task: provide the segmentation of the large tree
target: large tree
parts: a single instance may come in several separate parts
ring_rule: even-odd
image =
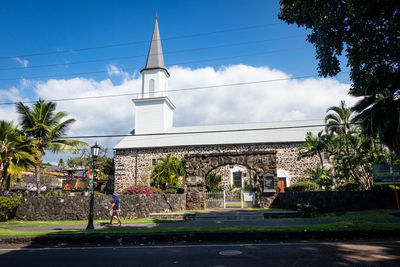
[[[353,109],[361,114],[357,118],[362,125],[364,132],[377,136],[392,150],[400,155],[400,101],[399,97],[400,87],[400,1],[396,0],[280,0],[281,8],[279,18],[289,23],[294,23],[312,30],[308,37],[308,41],[315,45],[316,51],[316,57],[319,61],[318,69],[321,76],[334,76],[341,71],[339,58],[344,51],[348,61],[352,83],[349,93],[354,96],[363,98]]]
[[[32,139],[27,138],[25,134],[12,122],[0,121],[0,160],[2,171],[0,179],[0,183],[2,190],[9,190],[11,184],[12,174],[18,173],[28,167],[35,165],[33,150],[34,144]]]
[[[56,112],[56,103],[52,102],[46,102],[40,99],[30,107],[25,105],[21,102],[17,103],[17,111],[20,116],[20,120],[22,128],[27,135],[35,139],[36,157],[35,175],[37,184],[37,191],[39,195],[41,189],[40,180],[40,168],[41,160],[47,150],[56,153],[76,148],[80,146],[86,145],[86,143],[78,140],[65,139],[67,129],[76,121],[72,118],[61,121],[68,115],[64,112]]]

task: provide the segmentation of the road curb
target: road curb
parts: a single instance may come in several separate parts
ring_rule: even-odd
[[[170,233],[132,234],[104,234],[82,235],[54,235],[35,237],[0,237],[0,244],[15,244],[38,245],[65,245],[88,244],[145,244],[160,243],[183,242],[214,242],[261,241],[265,242],[270,241],[318,240],[343,240],[366,239],[375,239],[400,238],[400,230],[369,230],[367,231],[231,231],[209,232],[192,232]]]

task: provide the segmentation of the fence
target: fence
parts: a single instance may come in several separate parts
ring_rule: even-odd
[[[241,190],[233,191],[225,191],[220,192],[206,192],[206,208],[239,208],[252,207],[256,201],[255,197],[255,193],[251,192],[245,192]]]

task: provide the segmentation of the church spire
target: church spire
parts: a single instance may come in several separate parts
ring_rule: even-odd
[[[162,69],[166,70],[164,63],[162,48],[161,42],[158,25],[157,14],[156,16],[155,23],[151,42],[149,51],[145,68],[141,71],[155,69]]]

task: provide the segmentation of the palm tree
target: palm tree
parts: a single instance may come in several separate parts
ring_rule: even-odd
[[[322,153],[326,151],[330,136],[326,135],[324,135],[321,130],[316,136],[311,132],[307,132],[306,137],[305,143],[300,146],[299,145],[298,151],[299,149],[299,155],[301,158],[306,157],[312,157],[316,155],[319,157],[321,166],[323,165],[323,160]]]
[[[0,181],[1,186],[5,190],[10,190],[11,178],[12,174],[20,173],[21,171],[29,166],[35,166],[33,151],[34,144],[32,139],[27,138],[23,132],[19,130],[17,125],[12,122],[0,121],[0,140],[1,144],[0,151],[0,158],[2,170]]]
[[[366,96],[357,103],[353,108],[353,109],[359,113],[355,116],[355,120],[361,124],[362,133],[370,136],[377,137],[381,140],[381,142],[398,155],[400,155],[400,101],[399,92],[397,88],[397,92],[394,93],[387,89],[384,93],[370,96]]]
[[[62,121],[67,115],[65,112],[56,112],[56,104],[53,102],[46,102],[40,99],[35,103],[33,104],[32,108],[26,106],[21,102],[17,103],[17,111],[20,115],[20,119],[22,128],[28,136],[34,138],[36,141],[35,147],[37,152],[36,157],[35,175],[37,183],[37,191],[40,195],[40,176],[39,169],[42,157],[44,156],[46,150],[56,153],[64,151],[68,149],[75,149],[78,147],[87,145],[86,143],[78,140],[63,139],[67,130],[76,120],[72,118]]]
[[[178,186],[179,180],[185,177],[186,175],[185,167],[185,163],[184,159],[181,160],[169,154],[164,158],[160,158],[158,164],[154,168],[151,174],[151,180],[153,184],[164,189],[170,187],[174,187]]]
[[[326,112],[327,112],[327,114],[325,118],[326,127],[326,131],[331,134],[337,133],[338,135],[343,134],[347,134],[353,130],[354,129],[353,124],[353,112],[351,108],[346,107],[345,101],[341,101],[340,105],[338,106],[333,106],[328,108]]]

